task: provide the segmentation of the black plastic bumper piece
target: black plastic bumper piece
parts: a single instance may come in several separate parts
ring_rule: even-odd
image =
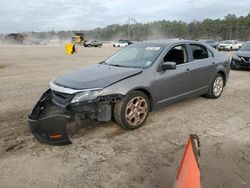
[[[35,137],[39,142],[44,143],[51,145],[64,145],[71,144],[71,142],[67,134],[67,124],[71,116],[67,115],[63,113],[50,115],[44,115],[44,113],[48,107],[52,104],[51,99],[51,90],[47,90],[41,97],[33,109],[31,113],[28,117],[28,121],[29,125],[31,131]]]

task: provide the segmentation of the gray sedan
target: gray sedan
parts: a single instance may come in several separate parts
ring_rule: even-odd
[[[54,144],[67,144],[71,143],[67,134],[68,120],[73,119],[80,123],[82,119],[94,119],[100,121],[108,121],[113,120],[123,128],[128,129],[135,129],[141,127],[146,121],[149,112],[172,103],[191,97],[202,95],[214,99],[220,97],[227,82],[230,68],[230,62],[229,57],[220,53],[210,46],[204,43],[196,41],[180,40],[168,40],[164,41],[153,41],[134,44],[125,48],[98,64],[82,68],[78,70],[61,75],[50,82],[49,88],[41,97],[29,115],[28,119],[31,131],[38,140],[43,143]]]

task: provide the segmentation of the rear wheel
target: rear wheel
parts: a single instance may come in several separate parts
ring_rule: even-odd
[[[149,102],[148,98],[143,92],[139,91],[134,91],[126,96],[124,99],[117,101],[114,107],[114,116],[115,120],[122,128],[129,129],[135,129],[141,127],[145,122],[147,118],[149,111]]]
[[[223,91],[224,85],[225,80],[224,80],[223,76],[219,73],[217,73],[217,74],[213,80],[209,88],[209,91],[204,95],[207,97],[213,99],[219,98]]]

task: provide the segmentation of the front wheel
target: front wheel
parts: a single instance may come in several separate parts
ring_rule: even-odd
[[[209,88],[209,91],[204,95],[207,97],[213,99],[219,98],[223,91],[224,85],[225,85],[225,81],[223,77],[220,73],[217,73],[217,74],[213,80]]]
[[[145,122],[147,118],[149,111],[149,100],[148,98],[143,92],[139,91],[134,91],[126,96],[121,100],[117,101],[114,107],[114,116],[115,120],[122,128],[127,129],[136,129],[142,126]]]

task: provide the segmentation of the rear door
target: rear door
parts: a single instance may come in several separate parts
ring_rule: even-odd
[[[188,46],[190,57],[191,55],[191,60],[189,68],[190,70],[190,80],[191,84],[190,89],[195,92],[204,91],[208,88],[212,78],[213,78],[216,68],[215,62],[214,55],[210,49],[200,44],[189,44]]]

